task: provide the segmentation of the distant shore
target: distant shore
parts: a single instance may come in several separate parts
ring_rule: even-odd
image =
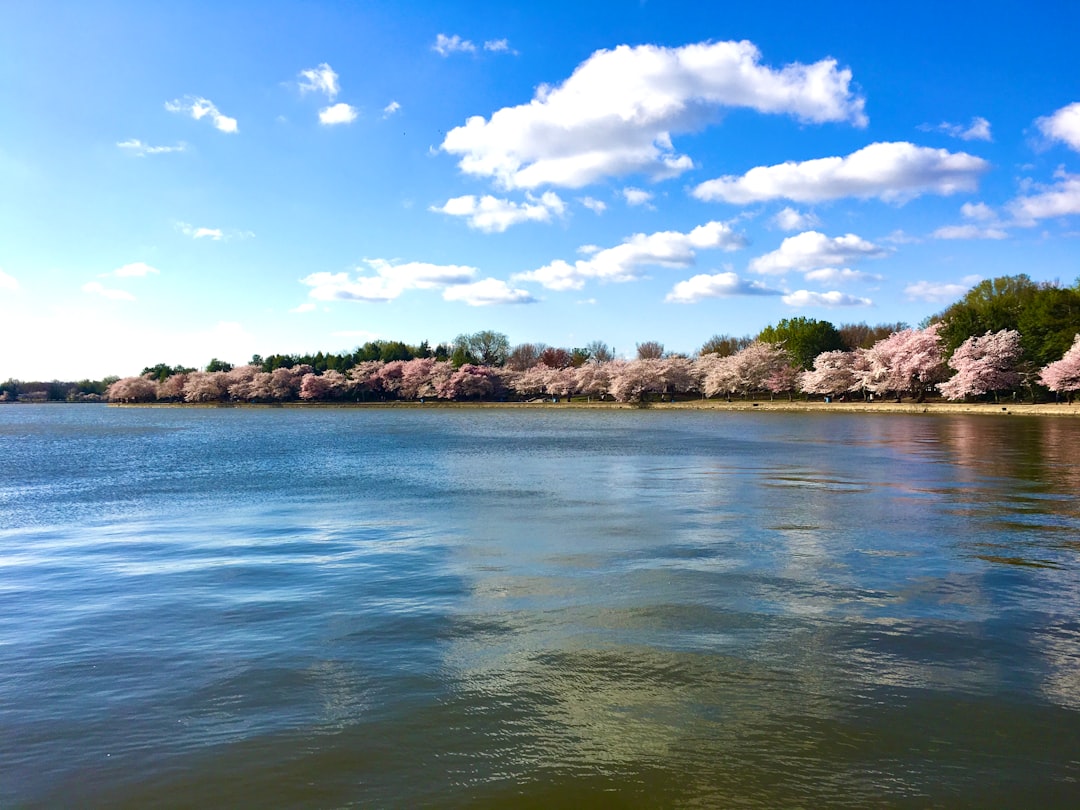
[[[735,400],[698,399],[640,404],[615,402],[561,401],[497,402],[491,401],[469,402],[441,400],[357,402],[301,402],[265,403],[232,402],[218,403],[110,403],[110,407],[153,408],[352,409],[451,409],[642,410],[738,411],[819,413],[850,413],[973,414],[993,416],[1080,416],[1080,403],[1029,403],[1005,401],[998,403],[925,402],[880,400],[872,402],[857,401],[833,402],[777,399]]]

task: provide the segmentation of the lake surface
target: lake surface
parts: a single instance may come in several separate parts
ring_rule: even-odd
[[[1080,422],[1071,418],[565,410],[114,409],[96,406],[0,406],[0,807],[903,807],[1076,806],[1080,800]]]

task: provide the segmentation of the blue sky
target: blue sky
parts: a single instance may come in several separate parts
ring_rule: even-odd
[[[1080,3],[1045,3],[765,4],[619,2],[575,3],[142,3],[138,2],[6,2],[0,49],[0,378],[63,379],[133,374],[155,362],[204,366],[213,356],[241,364],[254,353],[343,351],[374,338],[437,343],[480,328],[567,348],[602,339],[626,355],[642,340],[659,340],[671,351],[693,352],[713,334],[749,335],[782,318],[803,315],[841,323],[921,322],[983,278],[1021,272],[1071,285],[1080,273],[1080,82],[1074,47]]]

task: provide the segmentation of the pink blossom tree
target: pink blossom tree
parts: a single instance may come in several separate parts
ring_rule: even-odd
[[[702,386],[706,396],[727,395],[738,392],[744,397],[755,391],[770,390],[768,385],[785,385],[794,382],[796,372],[784,370],[793,365],[789,354],[781,345],[760,341],[754,341],[734,355],[723,357],[713,354],[698,357],[699,368],[704,368]]]
[[[299,394],[300,398],[307,401],[316,401],[336,399],[344,393],[346,385],[346,377],[336,370],[328,370],[321,375],[313,372],[305,375],[302,379]]]
[[[938,334],[943,324],[939,322],[922,329],[908,329],[893,333],[888,337],[876,342],[866,355],[872,371],[864,384],[867,389],[877,394],[895,393],[898,399],[907,393],[921,401],[935,384],[945,379],[947,370],[945,365],[941,338]]]
[[[183,390],[189,376],[189,372],[181,372],[170,375],[158,385],[157,399],[165,401],[175,402],[183,400]]]
[[[380,385],[378,376],[383,364],[380,360],[358,362],[348,373],[348,390],[361,399],[366,399],[368,395],[380,390]]]
[[[1038,381],[1057,394],[1066,394],[1072,403],[1073,393],[1080,389],[1080,334],[1077,334],[1071,347],[1060,360],[1050,363],[1041,370]]]
[[[416,358],[405,363],[402,369],[400,385],[398,392],[403,399],[414,400],[437,396],[432,380],[436,362],[435,358]]]
[[[610,364],[593,361],[589,361],[577,370],[577,389],[579,393],[588,397],[590,401],[594,397],[601,399],[609,392],[611,377],[609,369]]]
[[[951,400],[961,399],[969,395],[980,395],[991,392],[997,397],[998,392],[1015,388],[1021,382],[1017,367],[1021,355],[1020,336],[1016,330],[1002,330],[995,333],[988,332],[984,335],[970,337],[959,346],[947,364],[957,372],[952,378],[938,386],[942,395]]]
[[[804,393],[829,396],[836,396],[855,389],[857,385],[854,369],[855,353],[844,351],[829,351],[817,355],[811,370],[802,372],[799,378],[799,386]]]
[[[436,388],[439,397],[445,399],[481,399],[489,397],[497,393],[497,377],[491,367],[469,364],[464,364],[451,375],[437,383]]]
[[[137,376],[122,378],[112,383],[106,390],[106,398],[111,402],[130,403],[151,402],[157,399],[158,383],[150,377]]]
[[[664,386],[659,359],[640,359],[623,363],[612,363],[610,393],[618,402],[644,402],[650,393],[663,391]]]
[[[190,403],[220,401],[226,398],[228,386],[226,372],[218,371],[212,372],[196,371],[190,373],[183,389],[184,401]]]

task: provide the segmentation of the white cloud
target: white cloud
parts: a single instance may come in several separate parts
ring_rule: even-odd
[[[850,90],[851,73],[829,58],[809,65],[794,62],[777,70],[761,63],[761,54],[752,42],[697,43],[679,48],[625,45],[593,53],[561,86],[540,86],[530,103],[497,110],[488,120],[478,115],[448,133],[440,148],[461,157],[458,165],[465,174],[492,178],[505,188],[534,188],[545,185],[579,188],[602,178],[641,172],[658,178],[676,176],[694,165],[690,157],[676,153],[670,135],[701,129],[719,107],[747,107],[762,113],[787,114],[806,122],[846,121],[864,127],[864,100]]]
[[[20,287],[19,282],[12,276],[1,269],[0,270],[0,290],[9,291],[17,291]]]
[[[508,40],[505,38],[495,40],[489,40],[484,42],[483,47],[485,51],[507,53],[517,53],[510,48]]]
[[[823,307],[828,308],[862,306],[873,306],[873,300],[866,298],[853,296],[836,291],[824,292],[824,293],[805,290],[799,290],[783,296],[782,301],[787,305],[794,307]]]
[[[331,102],[341,90],[338,81],[338,74],[326,63],[322,63],[316,68],[302,70],[299,75],[302,80],[298,83],[302,95],[309,92],[317,92],[325,94]]]
[[[961,215],[966,219],[986,222],[991,221],[996,219],[996,215],[992,208],[984,203],[964,203],[961,207]]]
[[[202,226],[197,227],[185,222],[177,222],[176,227],[182,234],[196,240],[207,239],[214,241],[225,241],[249,239],[255,236],[254,232],[248,231],[230,230],[226,231],[220,228],[213,228]]]
[[[806,272],[804,276],[805,280],[822,284],[838,284],[871,281],[881,281],[883,277],[876,274],[871,274],[847,268],[824,267]]]
[[[135,262],[124,265],[105,275],[117,277],[142,277],[159,274],[160,270],[143,262]]]
[[[812,213],[802,213],[790,207],[785,207],[773,217],[773,223],[782,230],[787,231],[805,230],[811,228],[817,227],[821,224],[817,216]]]
[[[381,302],[394,300],[408,289],[431,289],[471,283],[477,272],[476,268],[456,265],[437,265],[419,262],[397,263],[381,259],[364,259],[375,275],[360,275],[359,268],[356,277],[344,272],[335,273],[323,272],[312,273],[299,281],[312,288],[308,294],[312,299],[325,301],[346,300]]]
[[[196,227],[184,222],[179,222],[176,227],[183,234],[193,239],[201,239],[206,238],[215,241],[219,241],[224,238],[224,234],[222,230],[218,228]]]
[[[99,282],[93,281],[83,284],[81,289],[85,292],[98,295],[113,300],[134,301],[135,297],[131,293],[119,289],[107,288]]]
[[[971,154],[917,146],[908,142],[873,143],[845,157],[832,157],[753,168],[741,177],[726,176],[702,183],[693,190],[693,196],[702,200],[742,204],[784,198],[799,202],[815,202],[846,197],[871,198],[902,202],[926,193],[947,195],[976,188],[979,175],[990,167],[988,162]]]
[[[572,265],[560,259],[536,270],[516,275],[514,280],[535,281],[552,290],[581,289],[588,279],[617,282],[636,280],[643,276],[645,268],[652,266],[673,267],[689,267],[694,265],[697,251],[708,249],[734,250],[745,246],[746,242],[744,235],[734,232],[728,223],[713,221],[697,227],[688,233],[665,231],[648,234],[635,234],[618,246],[593,251],[590,258],[576,260]]]
[[[1059,171],[1058,182],[1050,186],[1039,188],[1038,193],[1018,197],[1008,203],[1007,207],[1015,219],[1015,224],[1029,227],[1035,225],[1039,220],[1076,214],[1080,214],[1080,175],[1072,175]]]
[[[882,238],[882,241],[888,242],[894,244],[919,244],[923,241],[921,238],[908,234],[901,229],[896,229],[887,236]]]
[[[476,53],[476,47],[474,43],[468,40],[464,40],[456,34],[449,37],[439,32],[432,49],[444,57],[454,53]]]
[[[637,206],[646,205],[652,200],[654,195],[650,192],[634,187],[627,187],[622,189],[622,194],[627,204],[631,206]]]
[[[859,259],[878,258],[888,255],[886,250],[853,234],[830,238],[817,231],[809,231],[785,238],[778,249],[751,261],[750,268],[753,272],[765,274],[783,274],[790,270],[805,271],[847,264]]]
[[[182,99],[177,99],[165,103],[165,109],[171,112],[187,114],[197,121],[207,116],[217,130],[230,134],[239,132],[237,119],[223,115],[213,103],[206,98],[186,96]]]
[[[473,283],[454,286],[445,290],[443,294],[444,300],[463,302],[470,306],[485,306],[505,304],[518,304],[533,303],[537,300],[526,290],[510,288],[505,281],[492,278],[488,278]]]
[[[1080,151],[1080,102],[1075,102],[1056,111],[1051,116],[1038,118],[1035,123],[1037,127],[1043,135],[1051,140],[1062,142],[1074,150]]]
[[[554,214],[560,216],[565,213],[565,203],[553,192],[548,191],[538,197],[528,194],[526,203],[520,203],[487,195],[477,199],[473,194],[449,199],[442,207],[432,206],[429,210],[453,216],[465,217],[469,227],[489,233],[496,232],[503,232],[513,225],[529,221],[549,222]]]
[[[317,309],[317,305],[312,302],[304,302],[288,311],[294,313],[305,313],[314,311]]]
[[[391,101],[383,110],[383,118],[388,118],[401,110],[401,105],[396,101]]]
[[[905,287],[904,292],[909,299],[935,303],[955,300],[963,295],[976,283],[981,280],[978,276],[965,278],[963,284],[924,281],[916,282]]]
[[[781,295],[780,291],[771,289],[759,282],[742,280],[735,272],[723,272],[715,274],[700,274],[677,283],[664,299],[668,302],[677,303],[695,303],[704,299],[752,295]]]
[[[320,123],[324,125],[332,125],[353,123],[358,116],[358,112],[356,108],[348,104],[341,102],[320,110],[319,115]]]
[[[174,146],[153,146],[144,143],[138,139],[130,139],[126,141],[117,142],[116,147],[126,150],[139,157],[144,157],[147,155],[162,154],[186,151],[186,144],[180,143]]]
[[[581,203],[587,208],[597,214],[602,214],[607,208],[607,204],[590,196],[587,196],[580,199]]]
[[[1008,237],[1008,233],[1000,228],[992,227],[982,227],[972,224],[944,226],[935,230],[931,235],[934,239],[947,240],[959,240],[982,239],[1000,240]]]
[[[920,126],[919,130],[940,132],[967,141],[978,140],[992,142],[991,127],[990,122],[985,118],[976,116],[972,118],[970,125],[966,126],[946,122],[936,125],[925,124]]]

